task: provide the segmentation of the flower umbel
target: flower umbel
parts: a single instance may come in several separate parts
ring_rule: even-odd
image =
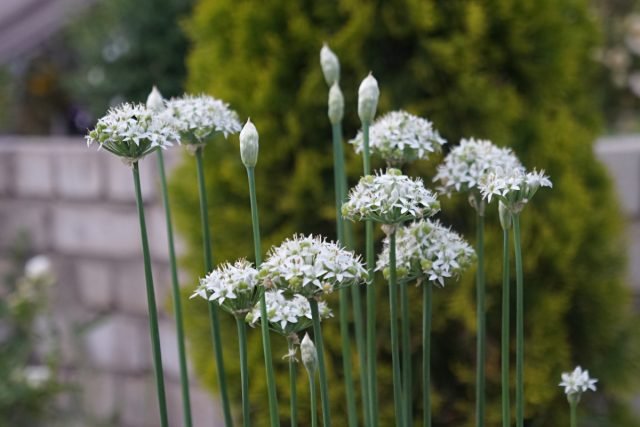
[[[594,378],[590,378],[589,375],[588,370],[584,370],[578,365],[572,372],[566,372],[561,375],[562,380],[559,384],[560,387],[564,387],[564,391],[566,395],[578,394],[578,395],[589,390],[596,391],[596,387],[595,385],[598,380]]]
[[[342,207],[342,213],[344,217],[353,221],[371,220],[385,224],[399,224],[414,219],[418,219],[431,216],[440,210],[440,205],[434,193],[425,188],[421,179],[413,179],[401,174],[400,170],[389,168],[386,173],[379,173],[375,176],[369,175],[361,178],[359,183],[351,190],[348,200]]]
[[[540,187],[552,187],[552,183],[549,178],[543,171],[526,172],[525,168],[521,167],[519,168],[505,169],[499,168],[482,178],[478,185],[479,189],[484,199],[485,197],[489,203],[494,195],[510,210],[515,213],[519,212],[522,208],[535,194]]]
[[[260,279],[277,288],[293,294],[300,294],[307,298],[312,298],[331,293],[339,288],[362,283],[367,277],[366,271],[358,256],[334,243],[319,237],[297,235],[285,241],[279,246],[271,249],[267,259],[261,266]]]
[[[459,276],[464,270],[470,266],[475,257],[475,252],[467,242],[458,234],[436,221],[420,220],[403,227],[398,228],[396,234],[396,262],[399,281],[409,281],[419,279],[432,282],[443,287],[446,279]],[[384,240],[383,252],[378,257],[377,270],[382,271],[387,277],[389,265],[389,237]]]
[[[419,159],[427,159],[431,153],[441,152],[441,148],[446,142],[433,127],[431,122],[423,118],[410,114],[405,111],[393,111],[376,120],[370,129],[370,145],[371,153],[379,156],[385,160],[389,166],[400,166],[405,163]],[[354,145],[356,152],[360,153],[363,149],[363,136],[361,131],[350,143]]]

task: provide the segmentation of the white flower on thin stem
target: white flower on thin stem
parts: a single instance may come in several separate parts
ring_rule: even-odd
[[[366,271],[359,257],[335,243],[327,241],[320,237],[298,235],[284,241],[280,246],[274,247],[270,250],[267,260],[261,265],[260,274],[260,279],[274,287],[293,294],[300,294],[306,298],[313,298],[331,293],[340,288],[362,283],[366,278]]]
[[[310,338],[308,334],[305,334],[300,346],[302,362],[309,373],[312,374],[317,370],[318,364],[318,357],[316,348],[313,342]]]
[[[249,168],[251,167],[255,167],[257,163],[259,148],[259,136],[255,126],[249,118],[240,133],[239,140],[240,138],[240,149],[241,159],[244,165]]]
[[[95,143],[106,150],[122,158],[125,163],[131,164],[158,148],[166,148],[180,141],[178,132],[174,126],[174,123],[162,114],[157,114],[140,104],[133,104],[125,103],[117,107],[110,109],[106,115],[99,119],[94,129],[86,137],[88,147]]]
[[[167,102],[167,111],[175,118],[175,125],[184,139],[184,142],[190,144],[202,144],[206,143],[208,139],[218,133],[223,134],[225,138],[230,134],[238,133],[241,129],[241,125],[238,119],[237,113],[229,108],[228,104],[221,101],[210,96],[202,94],[197,96],[191,95],[185,95],[180,98],[176,98],[172,99]]]
[[[475,252],[467,242],[458,234],[436,221],[421,220],[397,229],[396,242],[396,262],[399,281],[409,281],[418,279],[431,282],[442,287],[445,285],[445,280],[458,277],[464,270],[470,266],[475,257]],[[389,258],[389,237],[384,240],[383,249],[377,261],[377,270],[388,276]]]
[[[483,198],[490,202],[494,196],[500,200],[510,211],[517,213],[530,201],[540,187],[552,187],[552,183],[549,178],[543,171],[538,171],[528,172],[522,167],[518,168],[506,169],[499,168],[482,178],[478,185]]]
[[[342,214],[345,218],[355,221],[371,220],[385,224],[398,224],[411,220],[431,216],[440,210],[440,206],[435,194],[429,190],[425,188],[421,179],[413,179],[401,174],[398,169],[388,169],[386,173],[362,177],[357,185],[351,189],[348,199],[342,206]]]
[[[358,114],[361,122],[370,124],[374,120],[380,93],[377,81],[370,72],[369,74],[360,84],[358,92]]]
[[[423,118],[410,114],[405,111],[393,111],[376,120],[370,128],[369,145],[372,154],[377,155],[384,159],[389,166],[400,166],[405,163],[420,159],[427,159],[432,153],[441,152],[441,148],[446,142],[434,128],[431,122]],[[356,137],[349,142],[354,145],[357,154],[363,151],[363,136],[361,130]]]
[[[596,391],[596,387],[595,385],[598,380],[594,378],[590,378],[589,375],[588,370],[584,370],[578,365],[574,370],[575,371],[562,373],[561,377],[562,381],[559,384],[560,387],[564,387],[564,391],[566,395],[580,394],[589,390]]]
[[[330,87],[339,81],[340,75],[340,65],[339,60],[337,56],[329,47],[325,42],[320,51],[320,62],[322,70],[326,83]]]

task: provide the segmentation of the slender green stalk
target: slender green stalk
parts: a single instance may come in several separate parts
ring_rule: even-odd
[[[180,377],[183,408],[183,417],[185,427],[192,427],[192,421],[189,384],[189,379],[187,365],[184,332],[183,319],[176,259],[172,222],[168,195],[166,175],[162,150],[157,150],[158,167],[160,176],[162,196],[165,213],[171,274],[173,305],[175,316],[179,361]]]
[[[422,284],[423,290],[423,330],[422,334],[423,348],[423,365],[422,363],[424,381],[423,390],[423,427],[431,427],[431,401],[430,397],[431,381],[430,356],[431,352],[431,335],[432,313],[432,291],[433,285],[428,282]]]
[[[340,302],[339,301],[340,320],[340,325],[343,369],[346,395],[348,425],[351,427],[357,427],[357,417],[352,370],[351,347],[349,332],[349,319],[348,317],[349,291],[346,287],[339,290]],[[343,219],[341,213],[341,207],[344,200],[341,183],[343,172],[343,159],[340,158],[342,141],[342,132],[340,124],[332,126],[334,164],[334,181],[336,205],[336,221],[337,235],[339,242],[343,245],[345,244]],[[358,313],[354,313],[354,317],[358,317]]]
[[[510,380],[509,375],[510,365],[509,361],[510,355],[509,349],[510,337],[510,274],[509,270],[510,264],[509,239],[509,228],[503,228],[503,278],[502,301],[502,318],[501,367],[502,397],[502,423],[503,427],[509,427],[511,418],[510,413]]]
[[[312,316],[315,344],[317,349],[319,370],[320,385],[323,419],[323,427],[331,427],[330,409],[329,400],[328,386],[325,361],[324,356],[324,349],[323,340],[320,322],[320,318],[317,299],[309,299]]]
[[[370,220],[365,222],[366,250],[366,261],[369,280],[366,291],[367,320],[366,325],[367,347],[367,363],[368,375],[370,420],[372,426],[377,427],[379,418],[378,411],[377,359],[376,326],[376,289],[374,285],[375,267],[374,235],[374,229],[373,222]],[[365,176],[371,174],[369,140],[369,123],[364,122],[362,125],[363,141],[363,171]]]
[[[309,380],[310,388],[310,397],[311,419],[311,423],[312,427],[318,427],[317,402],[317,390],[315,382],[315,372],[307,371]]]
[[[516,268],[516,427],[524,427],[524,307],[523,272],[521,248],[521,240],[520,231],[519,214],[515,213],[512,217],[514,232],[515,264]]]
[[[272,427],[279,427],[280,425],[275,377],[273,365],[268,322],[261,320],[261,328],[265,368],[268,388],[268,397],[270,413],[270,421]],[[246,167],[250,193],[250,199],[252,218],[252,224],[254,249],[256,268],[260,266],[262,258],[260,229],[255,182],[255,170],[251,167]],[[266,299],[265,298],[264,289],[261,289],[260,301],[261,319],[267,319]]]
[[[243,427],[251,427],[250,416],[249,385],[247,351],[246,323],[243,316],[236,316],[236,320],[239,342],[239,348],[241,375],[242,405],[243,423]]]
[[[412,373],[411,358],[410,335],[410,319],[409,312],[408,283],[403,283],[399,285],[401,310],[401,328],[402,358],[403,392],[403,397],[405,408],[405,418],[407,426],[413,426],[412,401]]]
[[[402,381],[400,367],[399,341],[398,326],[398,296],[396,272],[396,233],[394,229],[389,235],[389,266],[390,320],[391,344],[393,375],[393,390],[396,425],[406,427],[405,419],[403,411],[402,394]]]
[[[225,373],[218,313],[218,305],[212,301],[208,303],[209,311],[209,316],[211,327],[217,378],[221,396],[223,413],[226,427],[233,426],[230,404],[227,390]],[[204,175],[203,158],[203,147],[198,147],[195,152],[197,171],[200,202],[201,228],[202,228],[204,263],[206,272],[210,272],[213,268],[213,260],[209,227],[207,199]]]
[[[161,423],[162,427],[168,427],[168,420],[161,351],[155,294],[152,273],[149,248],[141,189],[138,162],[133,163],[133,177],[135,189],[136,201],[140,227],[144,264],[150,332],[151,337],[155,376]]]
[[[577,402],[570,402],[570,427],[577,427]]]
[[[291,337],[287,337],[287,340],[289,352],[289,369],[290,391],[290,409],[291,427],[297,427],[297,388],[296,384],[297,378],[297,363],[295,357],[295,346],[298,338],[295,334]]]
[[[476,427],[484,427],[485,417],[485,372],[486,350],[486,324],[485,301],[485,284],[484,261],[484,217],[481,206],[478,206],[477,210],[476,251],[478,264],[476,282],[477,304],[477,324],[478,328],[477,345],[477,349],[476,404]]]

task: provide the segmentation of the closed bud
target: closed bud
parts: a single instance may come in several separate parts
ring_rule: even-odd
[[[379,89],[377,81],[370,73],[360,84],[358,92],[358,112],[361,122],[366,123],[371,123],[375,117],[379,96]]]
[[[323,74],[326,82],[328,86],[331,86],[335,83],[339,82],[340,70],[340,66],[338,58],[333,51],[329,48],[326,42],[320,50],[320,61]]]
[[[512,214],[509,208],[501,201],[499,201],[499,217],[500,223],[503,229],[503,230],[507,230],[511,228],[512,222]]]
[[[302,361],[305,367],[310,375],[314,374],[317,369],[318,365],[318,360],[317,351],[315,346],[313,342],[307,333],[300,344],[301,357]]]
[[[250,120],[249,118],[240,133],[240,153],[243,164],[247,167],[254,167],[257,163],[259,147],[259,136],[256,128]]]
[[[341,90],[338,84],[338,82],[334,82],[330,89],[329,93],[328,106],[328,116],[332,124],[338,124],[342,121],[344,113],[344,98]]]
[[[165,108],[164,100],[160,92],[155,85],[152,90],[148,96],[146,103],[147,108],[152,111],[157,113],[163,111]]]

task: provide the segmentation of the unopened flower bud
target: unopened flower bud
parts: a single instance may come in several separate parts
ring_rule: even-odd
[[[247,167],[255,167],[258,158],[259,142],[259,136],[257,130],[249,118],[240,133],[240,153],[243,164]]]
[[[310,374],[314,374],[318,366],[318,360],[317,351],[315,346],[313,342],[307,333],[300,344],[301,357],[302,361],[305,367]]]
[[[503,230],[507,230],[511,228],[512,220],[512,214],[508,207],[501,201],[499,201],[499,215],[500,223],[503,229]]]
[[[358,92],[358,114],[362,123],[371,123],[375,117],[379,96],[379,90],[377,81],[370,73],[360,84]]]
[[[160,92],[155,85],[152,90],[148,96],[146,103],[147,108],[152,111],[157,113],[163,111],[165,108],[164,100]]]
[[[344,114],[344,98],[341,90],[338,84],[338,82],[334,82],[330,89],[329,93],[328,106],[328,116],[332,124],[338,124],[342,121]]]
[[[331,86],[339,81],[340,71],[340,66],[338,58],[333,51],[329,48],[326,42],[320,50],[320,61],[323,74],[327,85]]]

